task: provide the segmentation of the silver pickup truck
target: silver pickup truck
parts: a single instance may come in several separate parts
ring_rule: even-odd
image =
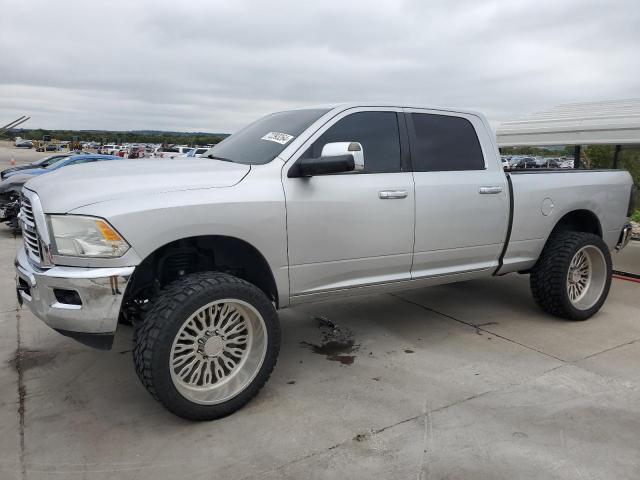
[[[280,335],[277,310],[301,303],[352,294],[383,292],[514,273],[528,273],[535,302],[551,314],[572,320],[585,320],[598,311],[608,295],[611,279],[611,250],[623,248],[631,237],[628,222],[632,207],[632,179],[626,171],[532,170],[505,174],[490,126],[482,115],[468,111],[386,105],[348,104],[278,112],[260,119],[221,142],[200,159],[112,162],[73,166],[26,183],[20,215],[25,243],[16,260],[18,298],[46,323],[63,334],[95,347],[110,348],[119,321],[134,324],[134,361],[138,376],[150,393],[174,414],[191,419],[215,419],[237,410],[255,396],[270,376],[279,353]]]

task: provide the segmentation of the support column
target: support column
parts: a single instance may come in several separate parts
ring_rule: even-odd
[[[579,169],[581,166],[580,155],[581,157],[581,145],[575,145],[574,150],[574,169]]]
[[[621,150],[621,145],[616,145],[615,147],[613,161],[613,169],[617,169],[618,167],[619,154]]]

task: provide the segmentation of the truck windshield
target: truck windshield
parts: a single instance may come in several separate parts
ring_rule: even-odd
[[[238,163],[256,165],[269,163],[277,156],[299,135],[314,122],[330,110],[326,109],[301,109],[270,114],[256,121],[227,138],[208,151],[204,156],[205,158],[209,156]]]

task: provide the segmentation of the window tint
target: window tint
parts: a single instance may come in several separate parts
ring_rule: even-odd
[[[413,124],[411,151],[413,171],[435,171],[480,170],[485,168],[483,154],[475,131],[471,123],[465,118],[441,115],[412,113],[411,117]]]
[[[350,115],[340,120],[319,137],[303,156],[307,158],[317,158],[321,156],[322,149],[326,143],[341,142],[358,142],[362,144],[365,160],[365,167],[362,173],[400,172],[400,146],[397,116],[395,112],[358,112]]]

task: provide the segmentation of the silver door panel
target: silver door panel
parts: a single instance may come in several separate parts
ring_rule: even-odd
[[[290,273],[290,286],[292,294],[330,289],[334,284],[344,282],[355,285],[368,282],[371,277],[409,278],[413,245],[413,181],[411,173],[401,173],[329,175],[308,178],[285,179]],[[381,190],[400,190],[408,192],[403,199],[383,200],[378,197]]]
[[[424,252],[416,252],[414,255],[414,266],[412,269],[412,278],[418,278],[437,275],[445,275],[453,272],[472,271],[492,268],[495,269],[498,263],[495,254],[495,245],[465,247]]]
[[[290,277],[296,280],[292,286],[298,294],[306,294],[348,288],[362,285],[404,280],[409,278],[409,268],[412,257],[411,252],[406,254],[343,260],[331,262],[322,262],[314,264],[296,265],[290,267]],[[322,278],[322,283],[318,282],[318,278]]]

